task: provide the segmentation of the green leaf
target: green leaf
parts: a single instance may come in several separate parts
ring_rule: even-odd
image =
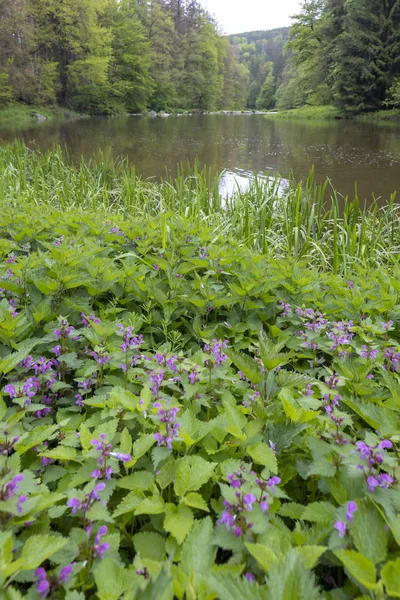
[[[391,596],[396,598],[400,598],[400,558],[397,558],[397,560],[386,563],[381,572],[381,576],[387,592]]]
[[[19,559],[9,565],[3,572],[3,576],[7,577],[17,572],[31,570],[38,568],[42,563],[64,547],[68,543],[68,539],[53,535],[39,535],[35,536],[32,536],[26,541]]]
[[[71,447],[63,446],[60,445],[55,448],[50,450],[47,450],[41,453],[40,456],[51,458],[55,460],[74,460],[77,454],[75,448]]]
[[[154,482],[154,478],[153,474],[147,471],[137,471],[132,474],[121,478],[122,479],[117,480],[117,487],[134,491],[140,490],[142,491],[146,491],[151,489]]]
[[[112,559],[105,557],[94,571],[94,576],[97,587],[97,594],[100,600],[119,600],[124,592],[128,588],[124,568]]]
[[[188,489],[190,484],[191,474],[191,470],[190,465],[188,461],[182,460],[179,464],[176,473],[175,477],[174,490],[177,496],[184,496]]]
[[[264,570],[268,572],[272,565],[277,563],[278,559],[274,552],[268,547],[262,544],[258,543],[245,543],[245,546],[249,552],[257,561]]]
[[[165,504],[163,498],[160,496],[153,496],[144,500],[140,504],[135,511],[136,515],[144,514],[155,515],[163,513],[165,509]]]
[[[306,506],[296,503],[288,503],[284,503],[279,509],[278,514],[282,516],[288,517],[294,519],[301,519]]]
[[[306,567],[307,568],[311,569],[315,567],[319,559],[324,553],[328,548],[324,546],[309,546],[302,546],[294,548],[296,551],[302,558]]]
[[[190,508],[182,504],[178,506],[171,504],[166,504],[166,514],[164,522],[164,526],[165,530],[173,535],[180,545],[182,544],[192,527],[194,521],[193,514]]]
[[[336,509],[331,503],[322,501],[324,502],[318,502],[312,503],[306,506],[301,518],[307,521],[324,523],[325,522],[329,523],[334,521]]]
[[[250,456],[257,464],[261,464],[267,468],[273,473],[277,473],[278,471],[277,459],[272,449],[265,443],[260,442],[256,444],[247,447],[247,451]]]
[[[165,553],[165,540],[159,533],[144,531],[146,532],[139,532],[132,537],[136,553],[139,553],[142,559],[148,559],[156,561],[162,561]]]
[[[155,443],[154,434],[148,434],[139,438],[133,445],[133,457],[139,458],[145,454]]]
[[[182,547],[182,554],[181,567],[185,573],[189,576],[193,573],[205,574],[210,571],[213,565],[216,549],[212,544],[213,526],[211,519],[208,517],[204,519],[196,521],[193,527],[185,541]]]
[[[135,510],[140,506],[143,501],[143,495],[136,491],[132,491],[128,494],[127,494],[119,504],[113,515],[114,518],[126,514]]]
[[[182,502],[188,506],[202,510],[206,512],[210,512],[206,502],[200,494],[196,492],[191,492],[186,496],[182,498]]]
[[[120,448],[121,452],[127,454],[131,454],[132,448],[132,438],[127,428],[124,428],[124,429],[121,434],[120,441]]]
[[[31,448],[38,445],[44,441],[49,439],[59,427],[57,424],[52,426],[39,426],[33,429],[28,435],[15,445],[15,448],[19,454],[23,454]]]
[[[196,491],[200,489],[210,479],[213,474],[215,469],[218,465],[218,463],[208,461],[199,456],[192,456],[187,459],[190,465],[191,471],[190,483],[189,486],[188,491]]]
[[[353,550],[345,550],[341,549],[334,552],[334,553],[343,564],[348,573],[365,587],[371,590],[376,589],[376,570],[374,565],[370,559],[359,553]]]
[[[225,352],[235,365],[245,376],[252,383],[256,385],[260,383],[263,379],[263,375],[259,366],[255,361],[248,356],[242,353],[238,353],[230,349],[226,349]]]
[[[377,509],[369,503],[367,504],[359,504],[358,509],[354,516],[354,520],[351,526],[351,531],[356,549],[367,557],[375,564],[385,561],[387,554],[388,535],[385,529],[385,522]],[[373,543],[371,543],[371,533],[373,530]]]

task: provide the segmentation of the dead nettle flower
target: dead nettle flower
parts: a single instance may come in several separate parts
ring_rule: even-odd
[[[111,358],[108,354],[107,356],[105,349],[102,349],[97,352],[93,351],[88,354],[93,357],[98,365],[102,367],[106,365],[110,362]]]
[[[107,460],[111,457],[126,463],[130,462],[131,458],[131,455],[112,451],[113,448],[111,443],[106,443],[106,433],[101,433],[98,439],[91,439],[91,445],[95,447],[100,454],[98,461],[100,468],[93,471],[91,475],[93,478],[98,479],[103,478],[110,479],[114,471],[107,463]]]
[[[126,353],[131,349],[136,349],[140,347],[144,343],[144,339],[142,334],[135,336],[133,333],[133,325],[125,328],[121,323],[117,325],[119,332],[122,336],[123,342],[120,346],[121,350]]]
[[[382,322],[381,324],[382,330],[386,332],[393,327],[393,323],[394,324],[392,320],[387,321],[389,322]]]
[[[104,482],[97,483],[92,491],[87,493],[81,501],[78,497],[73,497],[67,501],[67,507],[71,508],[72,514],[76,514],[79,510],[83,512],[84,522],[86,521],[86,514],[96,501],[101,501],[99,494],[105,489],[106,485]]]
[[[354,501],[347,502],[346,511],[346,521],[335,521],[334,527],[338,532],[339,538],[344,538],[347,532],[347,523],[354,520],[354,514],[358,509],[357,505]]]
[[[67,584],[75,563],[73,563],[63,567],[60,572],[58,576],[54,574],[50,576],[43,567],[36,569],[34,573],[36,578],[36,589],[43,599],[47,597],[49,593],[52,594],[57,591],[60,586]]]
[[[345,346],[350,345],[355,334],[349,330],[354,326],[353,320],[346,323],[340,321],[338,322],[334,322],[333,325],[332,330],[327,333],[327,337],[333,342],[332,348],[331,346],[332,351],[337,351],[339,357],[345,357],[349,350]]]
[[[325,379],[325,382],[327,386],[331,389],[335,389],[339,383],[339,377],[337,373],[333,373],[330,377]]]
[[[334,409],[339,406],[339,403],[341,399],[341,395],[337,395],[332,398],[331,398],[329,394],[325,394],[323,398],[323,402],[324,408],[327,414],[331,415]]]
[[[292,310],[292,308],[290,304],[286,303],[282,300],[280,300],[279,303],[279,307],[281,311],[280,317],[285,318],[289,315]]]
[[[385,459],[385,450],[393,447],[391,440],[382,440],[381,442],[373,446],[361,441],[356,443],[357,449],[362,460],[366,461],[367,465],[360,464],[356,465],[358,470],[362,471],[367,480],[368,488],[370,492],[374,492],[376,488],[388,489],[394,482],[394,480],[391,476],[384,472],[379,471],[381,465]]]
[[[375,360],[378,354],[378,349],[370,349],[367,345],[363,345],[360,353],[361,357],[368,360]]]
[[[8,457],[14,450],[14,445],[18,442],[19,438],[19,436],[15,436],[10,439],[8,439],[8,435],[9,435],[7,431],[4,431],[4,441],[0,442],[0,455]]]
[[[160,419],[161,425],[160,431],[154,434],[154,438],[157,442],[157,446],[165,446],[170,449],[172,449],[172,444],[175,438],[178,436],[180,424],[176,423],[176,416],[180,409],[179,407],[165,408],[166,402],[164,403],[164,407],[158,401],[153,404],[153,408],[157,409],[157,415]]]
[[[53,242],[53,245],[57,247],[60,247],[63,241],[64,241],[64,237],[63,235],[61,236]]]
[[[85,328],[86,328],[90,327],[92,323],[99,324],[101,323],[101,320],[93,314],[89,316],[82,312],[83,313],[80,313],[82,323]]]
[[[214,338],[210,344],[205,344],[204,348],[204,352],[211,355],[215,361],[208,361],[210,360],[205,361],[206,366],[211,366],[213,362],[218,366],[223,364],[227,361],[228,357],[223,351],[228,347],[229,341],[225,339],[222,343]]]
[[[80,339],[80,335],[76,335],[76,331],[74,327],[68,323],[67,319],[61,318],[59,320],[60,324],[58,328],[52,331],[57,340],[73,339],[73,341],[77,341]]]
[[[198,371],[198,368],[195,364],[188,372],[188,379],[189,383],[193,385],[196,383],[200,382],[200,379]]]
[[[297,315],[305,321],[304,323],[305,327],[308,331],[317,332],[321,331],[323,329],[330,329],[331,326],[327,318],[321,313],[311,308],[305,309],[298,308],[296,311]]]
[[[398,372],[399,369],[400,353],[393,348],[387,348],[385,351],[385,361],[384,368],[389,371]]]
[[[19,483],[24,480],[24,476],[22,473],[14,476],[10,481],[6,482],[0,490],[0,501],[6,501],[12,498],[16,497],[17,501],[16,508],[17,506],[17,512],[20,513],[22,512],[22,504],[29,498],[25,495],[18,495],[19,487]]]

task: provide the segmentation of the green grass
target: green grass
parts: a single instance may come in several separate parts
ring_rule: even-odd
[[[394,194],[383,208],[374,203],[368,208],[362,207],[357,197],[351,200],[342,198],[328,184],[316,185],[312,172],[305,183],[291,182],[285,191],[279,191],[279,179],[253,179],[248,191],[243,192],[238,189],[231,198],[220,197],[218,178],[214,178],[207,169],[201,170],[197,166],[180,168],[175,178],[168,177],[160,183],[143,180],[126,161],[116,161],[100,153],[97,158],[87,163],[83,161],[77,166],[67,161],[60,149],[42,153],[30,150],[20,143],[0,147],[0,204],[23,207],[37,205],[64,211],[101,211],[105,214],[139,218],[174,215],[199,228],[205,226],[213,228],[215,240],[229,239],[239,246],[277,257],[301,259],[314,266],[343,273],[360,266],[367,267],[385,265],[391,268],[398,263],[398,250],[400,243],[400,204],[395,203]]]
[[[381,110],[369,113],[365,113],[357,116],[356,119],[363,121],[373,121],[377,120],[382,121],[400,121],[400,109],[392,109],[388,110]]]
[[[333,119],[338,118],[339,114],[338,109],[332,106],[305,106],[300,108],[288,110],[280,111],[275,114],[265,115],[269,118],[280,119],[292,119],[319,120]]]
[[[0,125],[22,126],[37,122],[37,118],[34,113],[41,114],[49,120],[57,118],[58,119],[75,117],[79,115],[70,110],[57,107],[52,108],[46,107],[42,107],[19,104],[14,104],[0,110]]]

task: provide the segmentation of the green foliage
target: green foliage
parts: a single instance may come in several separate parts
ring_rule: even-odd
[[[129,179],[120,166],[67,166],[59,153],[40,156],[19,146],[1,147],[0,167],[3,170],[0,226],[0,597],[104,599],[399,597],[399,553],[400,334],[398,263],[389,255],[400,236],[396,204],[380,212],[382,230],[377,234],[375,214],[358,213],[354,204],[328,226],[343,230],[340,260],[337,247],[323,260],[292,238],[294,225],[315,237],[315,243],[331,245],[331,230],[325,229],[331,217],[317,207],[308,212],[306,192],[314,198],[311,180],[280,208],[275,196],[267,233],[282,231],[274,246],[258,246],[260,219],[252,212],[251,223],[243,236],[237,229],[244,209],[228,206],[220,213],[197,194],[194,175],[180,189],[193,185],[178,199],[174,185],[135,183],[140,202],[123,204],[119,183]],[[363,254],[344,243],[354,227],[363,247],[372,232],[382,237]]]

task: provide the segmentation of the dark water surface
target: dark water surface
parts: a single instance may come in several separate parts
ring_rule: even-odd
[[[96,118],[59,122],[44,122],[25,129],[0,129],[0,138],[6,141],[18,137],[31,147],[44,150],[56,144],[66,147],[74,158],[91,157],[99,149],[116,157],[128,157],[141,176],[159,178],[165,175],[166,169],[174,175],[178,163],[199,159],[201,165],[207,165],[216,173],[226,170],[226,188],[230,189],[235,175],[243,184],[253,171],[262,174],[278,173],[286,179],[291,173],[299,180],[304,179],[314,164],[317,181],[322,181],[328,177],[339,192],[353,196],[356,182],[360,198],[371,200],[373,194],[383,202],[395,191],[400,192],[400,123],[368,123],[349,121],[302,121],[276,120],[260,115],[200,115],[196,116]]]

